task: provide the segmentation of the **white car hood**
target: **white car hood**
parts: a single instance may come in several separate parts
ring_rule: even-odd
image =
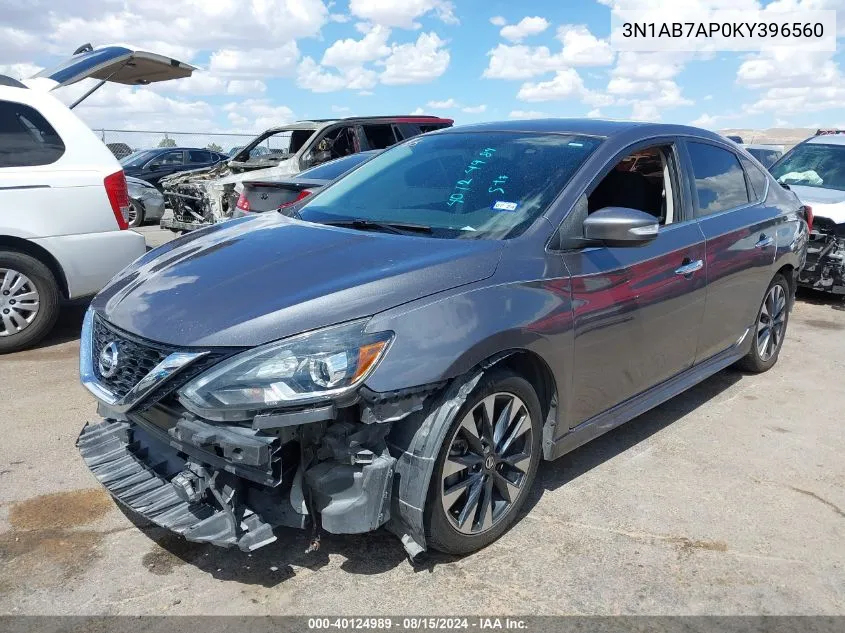
[[[838,224],[845,223],[845,191],[815,187],[811,187],[800,185],[790,185],[790,189],[797,195],[801,202],[811,206],[815,217],[822,217],[827,218]]]

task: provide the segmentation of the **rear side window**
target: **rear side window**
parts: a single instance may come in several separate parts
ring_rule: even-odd
[[[363,129],[370,149],[385,149],[395,144],[397,141],[392,125],[388,124],[379,124],[377,125],[364,125]]]
[[[204,163],[209,162],[212,160],[210,151],[200,150],[190,150],[189,153],[189,162],[194,163]]]
[[[0,167],[16,167],[46,165],[56,162],[64,153],[65,147],[59,135],[43,116],[31,107],[18,103],[0,100]]]
[[[736,155],[732,152],[709,144],[688,142],[687,146],[692,164],[694,181],[697,194],[697,216],[703,216],[731,209],[748,204],[749,199],[744,172]]]
[[[743,165],[749,178],[753,197],[758,201],[763,199],[765,195],[768,178],[766,174],[758,168],[755,164],[748,160],[744,159],[743,161]]]

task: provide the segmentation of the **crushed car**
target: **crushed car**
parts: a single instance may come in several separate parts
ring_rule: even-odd
[[[77,442],[83,461],[119,503],[189,540],[252,551],[275,540],[276,525],[311,529],[310,551],[319,547],[321,533],[362,534],[384,526],[398,536],[412,560],[429,547],[452,554],[468,554],[496,540],[518,519],[541,461],[556,459],[736,362],[752,373],[774,367],[786,335],[797,269],[803,260],[807,228],[798,199],[734,144],[710,132],[684,126],[573,119],[496,122],[436,131],[395,145],[309,196],[294,216],[273,211],[230,220],[169,242],[138,259],[92,301],[84,319],[80,347],[80,378],[98,402],[98,417],[83,428]]]
[[[793,191],[805,205],[812,219],[806,262],[799,274],[798,283],[802,286],[839,295],[845,295],[845,131],[820,129],[815,136],[795,146],[769,169],[778,181]]]
[[[232,217],[246,178],[257,179],[292,176],[304,170],[338,158],[363,151],[384,149],[413,136],[452,126],[453,120],[430,116],[403,115],[399,116],[359,117],[336,120],[309,120],[269,129],[257,137],[228,160],[210,168],[180,172],[161,180],[161,186],[173,216],[162,218],[161,227],[181,233],[211,225]]]

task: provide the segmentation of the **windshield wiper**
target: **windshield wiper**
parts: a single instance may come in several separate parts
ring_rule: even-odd
[[[383,222],[357,218],[356,219],[323,221],[319,223],[331,226],[349,227],[361,230],[379,230],[396,234],[406,234],[413,233],[432,234],[432,227],[424,225],[401,222]]]

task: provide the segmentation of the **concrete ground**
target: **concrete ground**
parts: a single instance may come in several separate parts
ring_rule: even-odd
[[[845,614],[845,307],[840,299],[803,294],[791,317],[787,341],[777,367],[763,375],[746,375],[728,370],[560,460],[542,465],[526,514],[510,532],[485,550],[461,559],[434,554],[425,566],[412,568],[395,538],[385,533],[348,537],[326,536],[320,553],[305,555],[306,534],[284,529],[277,542],[251,554],[188,543],[153,527],[138,528],[118,510],[84,466],[73,445],[81,426],[95,415],[94,401],[77,382],[78,333],[83,307],[67,308],[54,335],[36,350],[0,357],[0,614]],[[151,241],[169,237],[152,227]]]

